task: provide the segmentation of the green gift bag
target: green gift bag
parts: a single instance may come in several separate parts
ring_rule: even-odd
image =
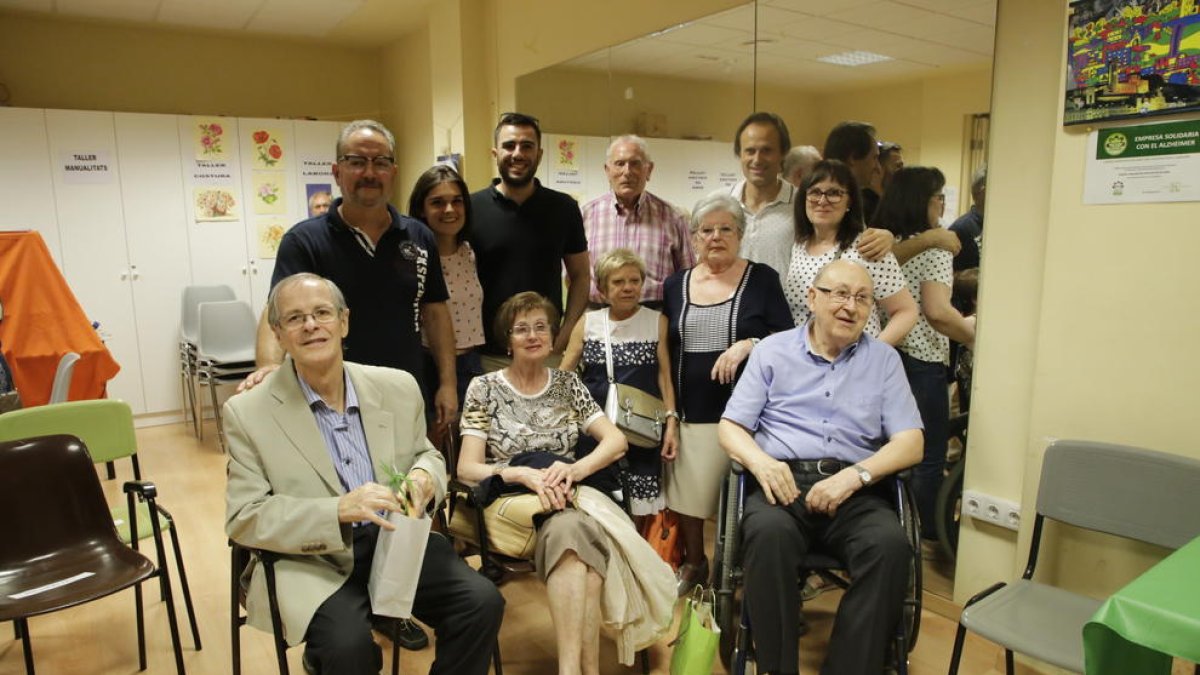
[[[716,624],[713,614],[715,594],[712,590],[706,591],[698,584],[686,602],[677,636],[670,644],[673,648],[670,671],[670,675],[706,675],[711,673],[715,660],[720,639],[720,627]]]

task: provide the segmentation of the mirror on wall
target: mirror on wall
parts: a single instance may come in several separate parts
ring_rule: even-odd
[[[707,192],[732,185],[743,176],[732,148],[737,124],[755,109],[777,113],[788,124],[793,146],[810,145],[822,150],[830,129],[841,120],[869,121],[877,129],[877,140],[896,145],[905,165],[937,166],[946,177],[945,210],[939,225],[947,227],[972,210],[971,179],[986,162],[996,0],[759,0],[610,46],[521,77],[517,83],[517,108],[539,117],[546,135],[540,180],[585,202],[610,189],[602,169],[609,138],[634,132],[647,140],[656,166],[647,189],[686,211]],[[964,465],[960,439],[951,440],[949,484],[940,502],[942,541],[926,544],[925,589],[935,594],[952,597],[957,525],[956,504]],[[953,414],[966,413],[969,398],[951,387]],[[982,237],[969,236],[977,248]]]

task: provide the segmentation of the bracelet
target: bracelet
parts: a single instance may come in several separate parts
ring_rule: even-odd
[[[668,410],[663,413],[665,418],[673,418],[679,421],[680,417],[677,411],[673,410]]]
[[[747,339],[751,342],[751,345],[752,349],[758,345],[761,340],[761,338],[753,337]]]

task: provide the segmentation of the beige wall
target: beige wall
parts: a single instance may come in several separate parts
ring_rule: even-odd
[[[378,116],[380,109],[379,67],[374,52],[257,36],[250,38],[44,19],[3,13],[0,17],[0,81],[9,88],[11,106],[264,117],[311,117],[323,119],[349,119]]]
[[[1197,401],[1195,387],[1200,367],[1189,355],[1200,332],[1200,303],[1189,282],[1190,252],[1200,245],[1200,206],[1195,203],[1089,206],[1081,203],[1088,129],[1061,127],[1061,69],[1045,67],[1061,61],[1066,7],[1037,0],[1006,0],[999,5],[987,223],[985,239],[975,394],[965,486],[1023,502],[1024,521],[1031,524],[1042,455],[1048,439],[1074,437],[1143,446],[1200,458],[1188,416]],[[1041,577],[1097,597],[1110,593],[1163,555],[1161,551],[1055,528],[1046,539]],[[991,581],[1020,574],[1029,541],[1028,526],[1021,532],[1019,548],[1011,534],[991,528],[967,526],[962,534],[955,598],[961,601]]]

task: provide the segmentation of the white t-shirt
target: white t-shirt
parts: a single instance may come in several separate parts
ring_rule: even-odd
[[[814,256],[808,252],[805,243],[793,244],[791,252],[791,259],[784,286],[784,291],[797,327],[809,319],[810,313],[806,303],[807,291],[820,269],[838,257],[838,250],[836,246],[823,254]],[[842,251],[840,257],[863,265],[872,277],[876,304],[904,289],[906,285],[906,279],[894,255],[890,253],[877,262],[869,262],[862,258],[857,249],[861,233],[846,250]],[[877,338],[882,329],[878,310],[871,313],[864,331]]]

